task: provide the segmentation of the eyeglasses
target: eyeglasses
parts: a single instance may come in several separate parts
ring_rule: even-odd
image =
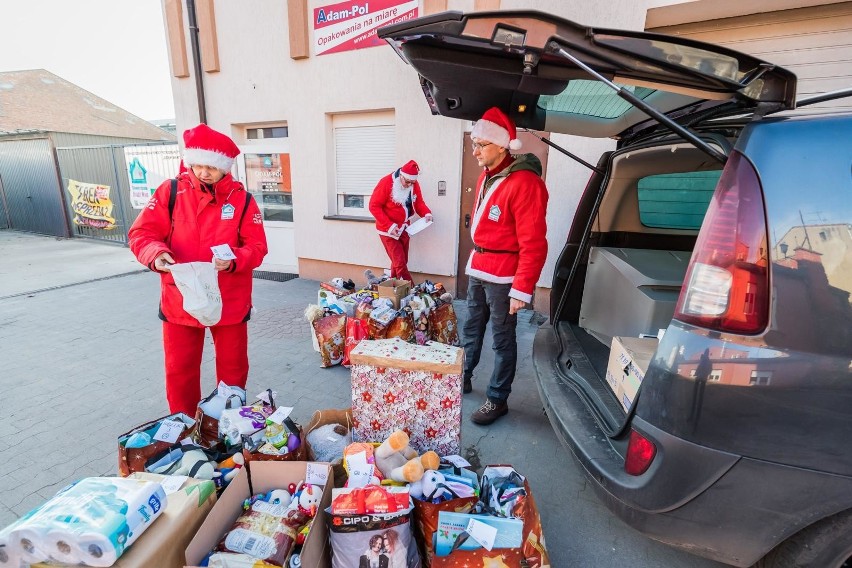
[[[481,150],[488,146],[492,145],[492,143],[488,142],[472,142],[472,151],[475,152],[478,150]]]

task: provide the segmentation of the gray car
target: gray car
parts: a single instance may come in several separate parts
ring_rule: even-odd
[[[499,106],[526,129],[618,139],[617,147],[589,166],[591,174],[565,244],[554,272],[549,323],[538,331],[533,356],[542,400],[555,432],[576,457],[603,502],[619,517],[649,537],[734,566],[845,566],[852,560],[852,279],[852,114],[820,111],[821,105],[851,91],[796,101],[796,76],[787,70],[727,48],[658,34],[588,28],[537,11],[442,13],[383,28],[379,33],[419,74],[427,102],[435,114],[475,121],[490,106]]]

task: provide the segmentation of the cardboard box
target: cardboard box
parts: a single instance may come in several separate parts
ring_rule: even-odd
[[[186,564],[185,549],[213,507],[216,501],[216,490],[213,481],[185,478],[179,489],[167,494],[167,506],[160,516],[154,521],[113,565],[114,568],[143,568],[155,566],[162,568],[181,568]],[[167,488],[167,479],[178,480],[183,476],[165,476],[144,472],[135,472],[129,477],[160,482]],[[50,564],[34,564],[33,568],[48,568],[62,565],[51,562]]]
[[[379,283],[377,287],[377,291],[380,298],[389,298],[396,309],[400,309],[400,301],[409,294],[411,286],[410,282],[406,280],[392,278]]]
[[[285,488],[291,483],[297,484],[306,479],[307,462],[251,461],[246,464],[229,484],[186,549],[186,566],[197,567],[204,558],[220,541],[243,511],[243,502],[254,494],[267,492],[274,489]],[[330,560],[325,510],[330,506],[333,477],[330,464],[313,462],[312,467],[322,466],[327,480],[320,505],[310,531],[301,551],[301,566],[305,568],[330,568]]]
[[[629,410],[646,372],[651,359],[656,351],[659,339],[652,338],[618,337],[613,337],[606,375],[606,379],[625,411]]]

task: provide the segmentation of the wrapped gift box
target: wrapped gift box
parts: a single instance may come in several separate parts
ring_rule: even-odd
[[[458,347],[432,342],[422,345],[408,343],[398,338],[380,340],[363,340],[351,351],[353,441],[381,442],[395,430],[402,429],[409,433],[411,446],[420,453],[433,449],[440,455],[459,454],[460,446],[463,349]]]

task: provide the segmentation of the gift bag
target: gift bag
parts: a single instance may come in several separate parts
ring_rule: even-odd
[[[444,303],[433,308],[429,313],[429,328],[432,340],[449,345],[459,346],[459,342],[457,318],[452,303]]]
[[[306,455],[304,436],[302,427],[291,419],[287,417],[282,425],[273,424],[265,429],[269,432],[270,428],[280,430],[279,436],[284,440],[294,440],[293,444],[288,443],[280,448],[276,448],[274,443],[269,441],[268,436],[254,440],[250,438],[244,439],[243,446],[243,456],[246,462],[253,461],[305,461]],[[286,452],[281,450],[287,448]],[[275,436],[274,432],[270,434]]]
[[[346,337],[344,351],[344,355],[342,364],[348,368],[350,365],[349,356],[352,349],[363,339],[368,338],[368,326],[366,320],[351,317],[346,320]]]
[[[220,383],[208,396],[200,401],[195,414],[196,427],[192,433],[192,440],[195,444],[207,448],[212,448],[220,442],[219,433],[219,419],[223,410],[242,406],[246,402],[244,389],[231,387]]]
[[[190,435],[196,422],[184,413],[174,413],[143,424],[123,434],[118,437],[118,458],[119,474],[124,477],[134,472],[145,471],[146,462],[151,458],[178,444],[183,439]],[[169,442],[157,439],[159,431],[162,435],[165,431],[160,429],[180,430],[174,442]]]
[[[461,513],[468,513],[473,510],[478,499],[475,495],[471,497],[456,497],[439,503],[413,498],[417,542],[422,554],[424,564],[427,568],[431,566],[434,555],[433,537],[438,527],[438,519],[441,511],[449,511]]]
[[[345,337],[346,316],[334,314],[320,318],[312,322],[313,327],[320,347],[321,363],[321,367],[329,367],[340,364],[343,360]]]
[[[343,450],[352,440],[351,432],[352,426],[352,414],[351,409],[327,409],[315,411],[305,429],[305,440],[306,460],[311,461],[324,461],[332,464],[334,479],[334,487],[343,487],[348,477],[343,464]],[[316,432],[323,432],[322,436],[317,436]]]
[[[390,321],[386,329],[385,338],[391,338],[398,337],[404,341],[411,342],[415,339],[415,324],[413,314],[411,310],[403,309],[398,312],[397,317]]]
[[[332,553],[332,568],[359,568],[365,566],[420,568],[421,562],[413,536],[411,524],[412,514],[412,507],[394,513],[362,515],[334,515],[329,507],[326,511],[326,516]]]
[[[168,267],[183,298],[183,309],[198,320],[203,326],[214,326],[221,320],[222,306],[222,300],[218,282],[218,276],[212,262],[191,262],[187,263],[174,264]]]
[[[482,474],[481,491],[477,510],[483,514],[470,517],[464,516],[460,522],[444,526],[445,513],[439,516],[438,534],[433,536],[433,543],[437,543],[435,549],[440,555],[442,546],[439,540],[449,532],[451,541],[454,530],[463,530],[471,518],[478,520],[515,518],[523,522],[517,539],[519,546],[508,548],[494,548],[490,551],[480,547],[473,550],[460,549],[454,550],[447,555],[431,557],[431,568],[469,565],[473,566],[488,565],[501,559],[507,566],[527,566],[531,568],[542,568],[551,565],[546,550],[540,517],[528,481],[510,466],[491,466],[486,467]]]

